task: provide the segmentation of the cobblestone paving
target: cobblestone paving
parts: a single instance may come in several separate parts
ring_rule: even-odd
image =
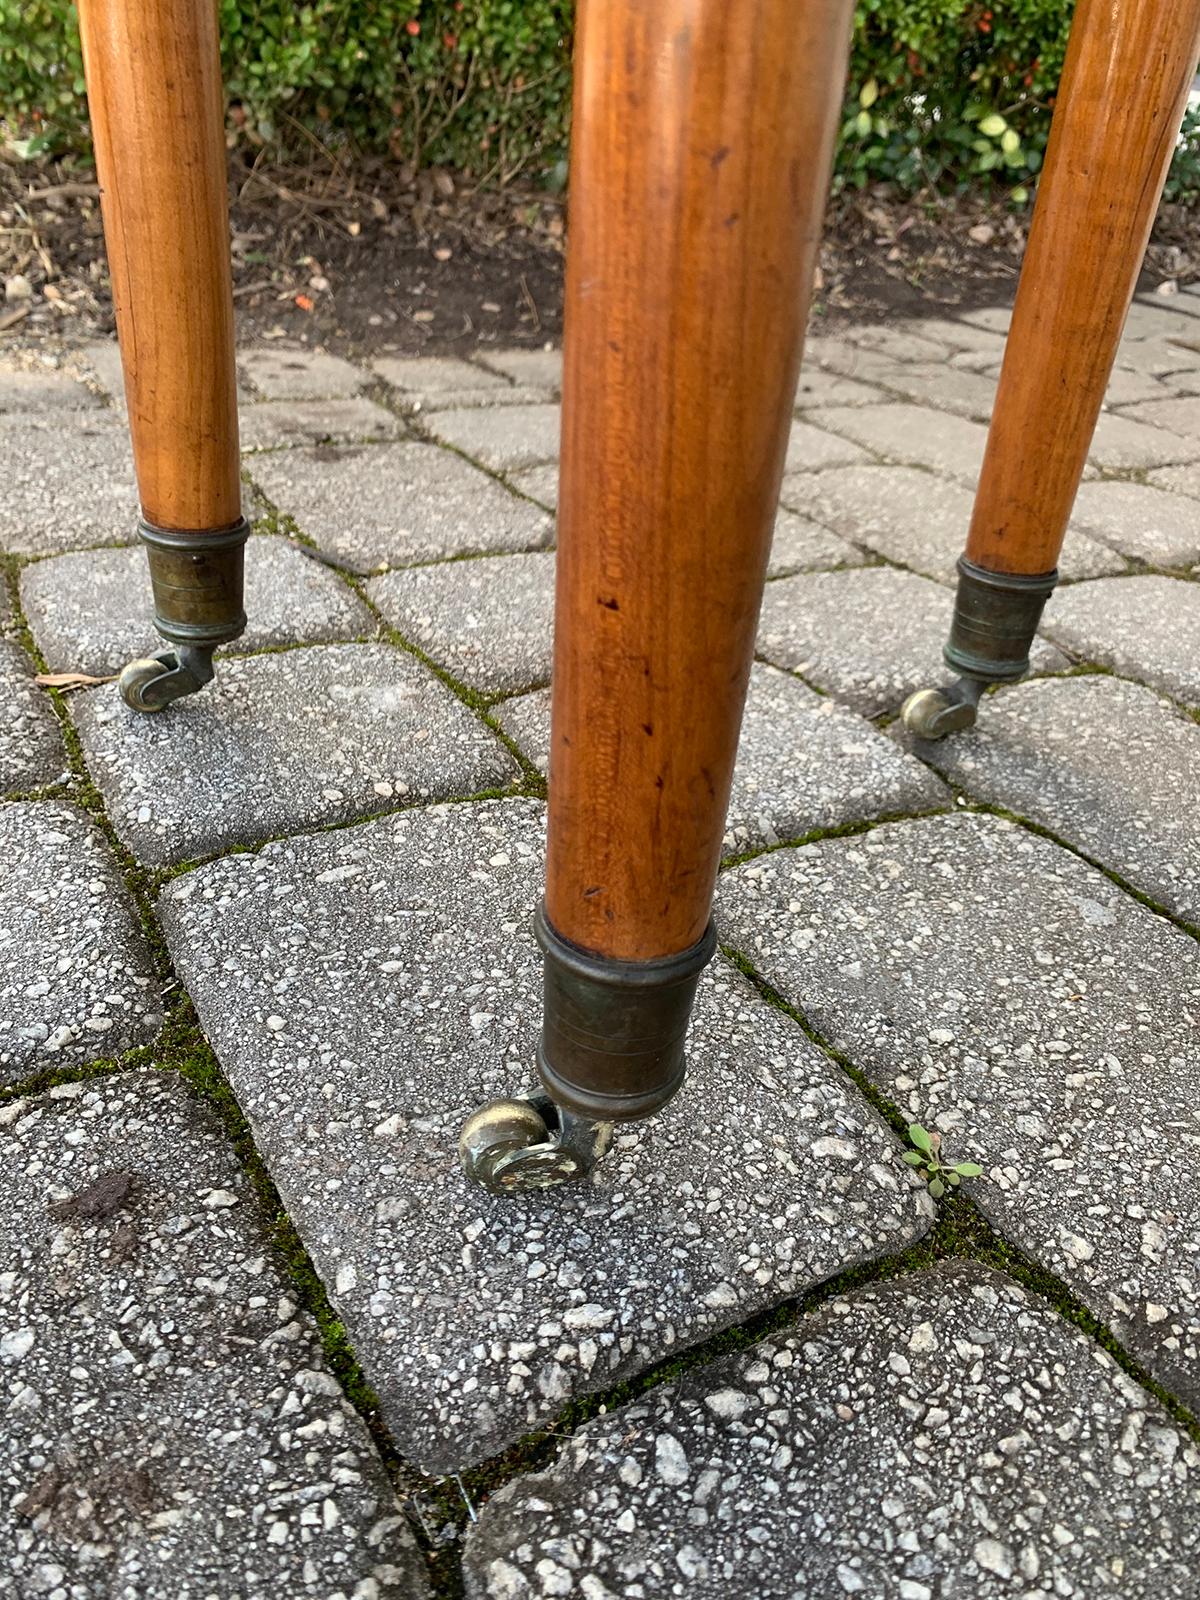
[[[585,1595],[714,1600],[737,1593],[768,1600],[855,1594],[929,1600],[935,1595],[1120,1595],[1129,1600],[1188,1593],[1200,1554],[1200,1453],[1151,1399],[1054,1312],[1000,1275],[965,1264],[836,1299],[791,1332],[657,1390],[578,1431],[548,1474],[520,1479],[495,1495],[468,1539],[465,1564],[468,1597]],[[1063,1457],[1075,1457],[1081,1472],[1062,1481]]]
[[[106,677],[153,642],[116,348],[103,342],[0,359],[0,556],[0,1194],[11,1222],[0,1250],[5,1579],[29,1596],[402,1597],[469,1596],[689,1596],[1184,1595],[1200,1556],[1200,1121],[1200,845],[1194,811],[1200,764],[1200,293],[1132,309],[1029,682],[986,697],[978,729],[931,748],[911,743],[893,718],[905,693],[941,678],[940,653],[1008,322],[1004,308],[813,334],[799,389],[729,822],[718,915],[727,950],[700,990],[688,1087],[656,1122],[624,1133],[591,1188],[512,1206],[465,1187],[454,1162],[458,1121],[482,1097],[528,1084],[540,1001],[529,915],[538,891],[547,753],[561,356],[551,349],[360,361],[267,344],[238,360],[250,549],[247,631],[204,694],[153,719],[125,712],[111,684],[68,692],[37,685],[37,671]],[[897,1137],[915,1118],[984,1171],[936,1206]]]
[[[9,1403],[0,1448],[5,1591],[26,1596],[125,1594],[149,1600],[203,1600],[216,1593],[268,1599],[353,1593],[417,1597],[428,1593],[421,1560],[367,1432],[328,1369],[314,1324],[263,1247],[253,1194],[222,1127],[171,1075],[144,1071],[59,1088],[9,1105],[0,1186],[5,1225],[0,1243],[0,1361]]]

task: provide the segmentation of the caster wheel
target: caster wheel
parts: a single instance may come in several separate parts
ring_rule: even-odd
[[[118,686],[122,698],[130,708],[140,712],[158,712],[165,708],[166,701],[148,700],[144,692],[170,670],[162,661],[155,658],[134,659],[124,667],[119,675]]]
[[[492,1101],[471,1115],[462,1127],[458,1148],[464,1172],[470,1179],[495,1194],[504,1195],[549,1188],[582,1177],[588,1168],[579,1155],[555,1141],[555,1136],[538,1110],[527,1101],[517,1099]]]
[[[976,721],[976,706],[970,700],[954,698],[941,689],[929,688],[915,692],[907,698],[901,710],[901,719],[906,729],[917,738],[928,741],[936,741],[951,733],[973,727]]]

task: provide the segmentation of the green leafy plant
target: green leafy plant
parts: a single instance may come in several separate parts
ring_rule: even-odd
[[[903,1161],[918,1170],[927,1181],[930,1195],[936,1199],[941,1199],[947,1190],[959,1187],[963,1178],[977,1177],[982,1174],[981,1165],[968,1161],[950,1165],[940,1159],[942,1135],[936,1132],[931,1133],[918,1123],[908,1126],[908,1137],[914,1148],[903,1153]]]
[[[1164,200],[1178,204],[1194,204],[1200,197],[1200,108],[1189,106],[1184,118],[1179,141],[1164,191]]]

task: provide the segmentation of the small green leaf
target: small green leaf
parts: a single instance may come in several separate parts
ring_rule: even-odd
[[[941,1198],[945,1192],[945,1187],[940,1178],[935,1178],[929,1183],[928,1190],[931,1196],[936,1199]]]
[[[930,1152],[932,1148],[930,1135],[924,1127],[915,1123],[908,1126],[908,1136],[912,1144],[919,1150],[926,1153]]]
[[[955,1172],[963,1177],[977,1177],[982,1175],[982,1169],[979,1164],[972,1162],[961,1162],[956,1165]]]
[[[911,1166],[918,1167],[924,1163],[925,1158],[919,1151],[911,1150],[903,1153],[903,1161]]]
[[[961,1179],[956,1172],[951,1171],[948,1175],[948,1182],[953,1187],[958,1187],[961,1183]]]
[[[855,119],[855,124],[856,130],[861,137],[866,137],[871,132],[872,122],[869,112],[865,110],[860,110]]]
[[[1007,154],[1012,154],[1020,149],[1020,138],[1014,129],[1008,128],[1003,133],[1000,141],[1002,150]]]
[[[1029,198],[1029,192],[1027,188],[1023,186],[1018,186],[1011,191],[1010,197],[1013,202],[1018,205],[1023,205],[1027,203]]]
[[[877,81],[872,77],[863,85],[859,95],[859,103],[862,108],[868,109],[874,104],[878,97],[879,90]]]
[[[1002,135],[1006,130],[1008,125],[1003,117],[997,113],[993,112],[980,120],[978,126],[981,133],[991,138],[996,138]]]

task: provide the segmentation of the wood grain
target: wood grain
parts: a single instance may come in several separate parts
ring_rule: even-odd
[[[241,513],[223,99],[220,79],[216,0],[78,0],[86,78],[136,470],[143,513],[156,526],[175,530],[224,528],[236,523]]]
[[[1200,0],[1078,0],[1006,350],[967,546],[967,558],[991,570],[1024,574],[1047,573],[1055,568],[1178,133],[1200,50]]]
[[[708,920],[806,322],[849,40],[850,0],[583,0],[578,12],[565,317],[565,361],[546,907],[552,927],[577,945],[601,955],[636,960],[679,952],[699,939]]]

